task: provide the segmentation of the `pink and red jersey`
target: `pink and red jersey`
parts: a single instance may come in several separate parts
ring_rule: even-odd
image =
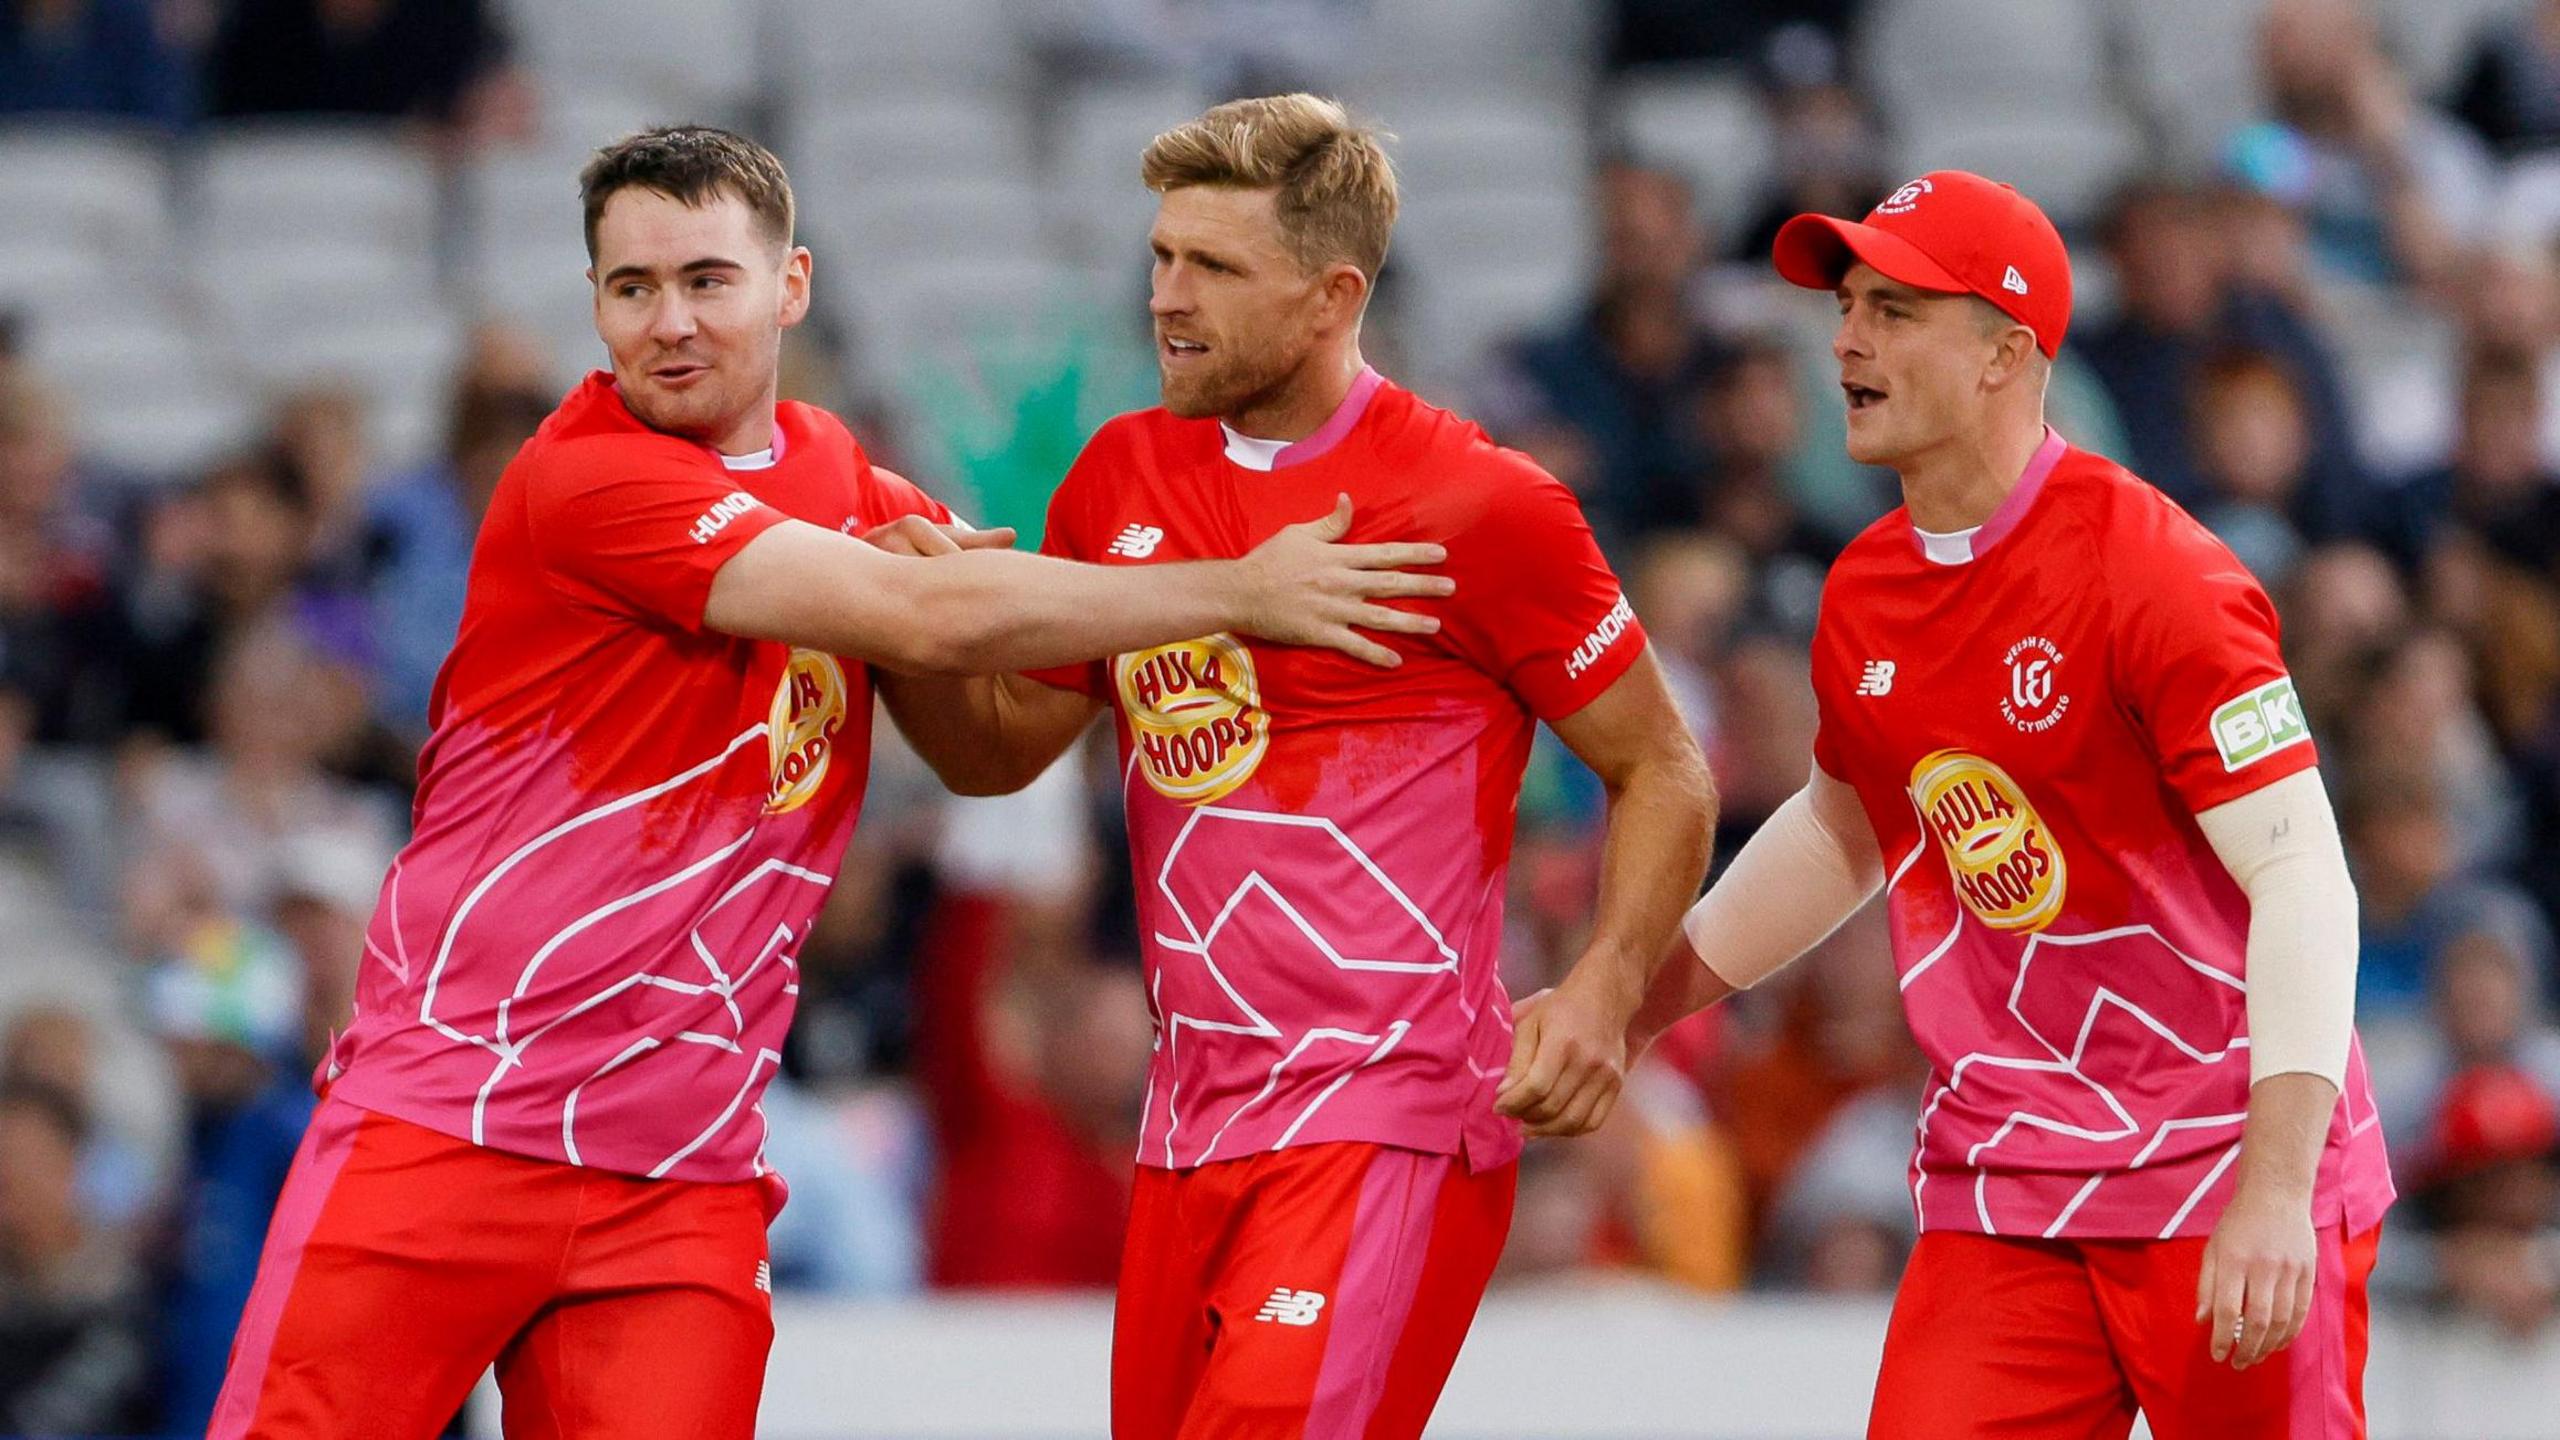
[[[2192,817],[2315,764],[2314,749],[2278,649],[2276,614],[2258,584],[2223,545],[2149,485],[2049,433],[2021,482],[1987,524],[1966,537],[1922,536],[1899,509],[1853,541],[1834,566],[1825,591],[1812,664],[1821,717],[1816,762],[1858,792],[1885,856],[1891,941],[1909,1025],[1931,1064],[1911,1180],[1922,1229],[2097,1239],[2207,1234],[2230,1195],[2249,1086],[2245,953],[2249,906]],[[2314,1220],[2360,1232],[2378,1221],[2392,1194],[2361,1047],[2354,1048],[2320,1171]]]
[[[796,953],[831,883],[854,824],[866,778],[872,709],[868,671],[859,661],[706,631],[702,618],[715,571],[757,534],[789,517],[856,533],[907,513],[948,514],[905,482],[875,472],[841,422],[807,405],[782,404],[773,452],[743,463],[642,426],[601,373],[573,391],[502,476],[476,545],[459,636],[436,684],[410,842],[388,873],[368,935],[355,1020],[323,1068],[333,1093],[363,1107],[515,1154],[648,1176],[737,1181],[763,1173],[760,1093],[774,1072],[797,991]]]
[[[1312,437],[1284,448],[1155,409],[1115,419],[1095,436],[1053,498],[1044,549],[1108,565],[1238,557],[1286,525],[1322,516],[1346,492],[1356,506],[1350,541],[1440,541],[1458,593],[1432,607],[1445,623],[1437,636],[1394,638],[1405,663],[1384,671],[1334,653],[1216,635],[1042,676],[1113,705],[1156,1041],[1138,1160],[1177,1169],[1313,1142],[1359,1141],[1460,1156],[1479,1169],[1515,1158],[1521,1137],[1490,1103],[1509,1055],[1509,1005],[1496,971],[1505,877],[1520,782],[1537,720],[1570,716],[1620,677],[1646,643],[1571,494],[1522,455],[1496,447],[1478,429],[1366,371],[1335,417]]]

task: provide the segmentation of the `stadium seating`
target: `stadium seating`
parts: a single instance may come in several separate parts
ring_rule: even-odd
[[[1748,222],[1755,201],[1770,178],[1771,125],[1759,97],[1748,80],[1732,72],[1711,70],[1702,72],[1671,72],[1635,77],[1618,89],[1611,117],[1613,139],[1641,159],[1670,166],[1688,176],[1709,222],[1720,235]]]

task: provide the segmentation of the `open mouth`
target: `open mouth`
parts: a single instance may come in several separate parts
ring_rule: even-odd
[[[1842,386],[1847,402],[1848,409],[1854,414],[1880,404],[1887,398],[1886,393],[1878,389],[1851,382],[1843,381]]]
[[[1209,351],[1205,343],[1183,338],[1167,336],[1160,339],[1160,352],[1167,357],[1175,359],[1193,359],[1203,356]]]

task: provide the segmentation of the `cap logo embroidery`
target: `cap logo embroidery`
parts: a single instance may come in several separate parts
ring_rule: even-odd
[[[1906,183],[1875,208],[1879,214],[1902,214],[1912,210],[1921,196],[1933,192],[1934,186],[1930,180],[1923,178]]]
[[[2001,289],[2020,295],[2029,294],[2029,287],[2014,265],[2007,267],[2001,282]]]

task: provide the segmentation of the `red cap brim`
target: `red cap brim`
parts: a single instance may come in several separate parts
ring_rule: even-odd
[[[1890,279],[1919,289],[1950,293],[1971,293],[1970,288],[1908,241],[1878,228],[1825,215],[1801,213],[1785,223],[1775,237],[1772,256],[1777,272],[1790,283],[1807,289],[1833,291],[1854,261],[1862,261]]]

